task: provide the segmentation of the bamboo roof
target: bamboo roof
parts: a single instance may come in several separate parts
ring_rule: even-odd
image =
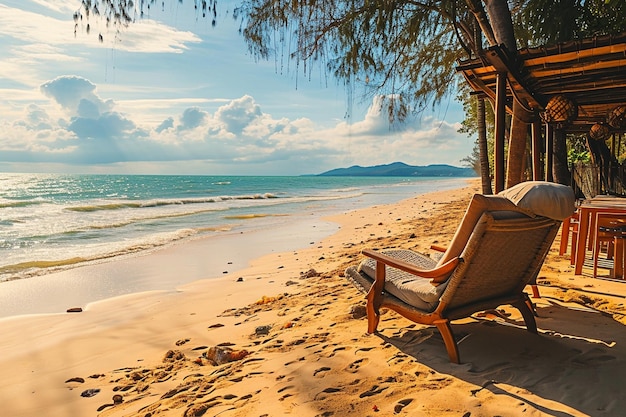
[[[516,60],[512,59],[503,46],[495,46],[485,50],[480,57],[460,62],[457,68],[464,76],[474,91],[484,94],[490,99],[495,101],[497,73],[507,73],[507,111],[511,113],[513,96],[530,111],[542,113],[550,97],[561,94],[574,101],[578,106],[578,118],[564,129],[568,131],[587,132],[592,124],[606,121],[608,115],[617,105],[626,104],[626,31],[621,34],[578,40],[551,46],[521,49]]]

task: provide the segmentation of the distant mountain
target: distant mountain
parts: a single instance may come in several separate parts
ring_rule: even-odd
[[[473,177],[478,176],[472,168],[463,168],[442,164],[437,164],[425,166],[411,166],[401,162],[395,162],[387,165],[381,165],[366,167],[362,167],[357,165],[347,168],[342,168],[334,169],[317,175],[320,176],[399,176],[410,177],[414,176],[423,177]]]

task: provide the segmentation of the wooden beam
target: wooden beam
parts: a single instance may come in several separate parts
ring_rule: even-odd
[[[497,193],[504,190],[505,178],[504,168],[505,162],[504,153],[505,131],[506,99],[506,93],[507,73],[498,73],[496,85],[495,127],[494,142],[494,173],[495,187],[494,192]]]
[[[499,73],[505,73],[511,85],[511,89],[515,89],[514,93],[519,102],[529,109],[537,109],[546,104],[541,102],[541,98],[537,98],[535,92],[527,83],[525,78],[520,71],[518,67],[509,61],[509,58],[504,50],[498,46],[494,46],[489,48],[485,58]]]

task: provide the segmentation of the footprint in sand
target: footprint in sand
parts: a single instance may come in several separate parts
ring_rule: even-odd
[[[353,373],[357,372],[360,367],[369,361],[369,359],[367,358],[361,358],[351,363],[347,366],[346,370]]]
[[[279,389],[277,392],[277,393],[281,393],[286,390],[291,389],[296,387],[293,385],[288,385],[284,387]]]
[[[323,390],[322,393],[334,393],[342,391],[342,389],[340,388],[334,387],[330,387]]]
[[[300,362],[305,360],[305,357],[301,357],[297,359],[296,360],[285,363],[284,367],[285,366],[288,366],[295,363]]]
[[[359,398],[363,398],[373,396],[378,394],[388,388],[389,387],[383,387],[376,385],[375,385],[367,391],[364,392],[359,395]]]
[[[175,342],[176,347],[177,346],[181,346],[185,344],[191,340],[188,338],[184,338],[186,339],[181,339]]]
[[[324,373],[331,370],[331,368],[329,367],[323,367],[316,369],[313,374],[313,376],[316,376],[321,373]],[[321,375],[322,377],[325,375]]]
[[[97,410],[99,412],[109,407],[110,407],[121,404],[124,400],[122,396],[118,394],[117,394],[113,396],[113,403],[109,403],[101,405]]]
[[[394,407],[394,413],[398,414],[399,413],[408,405],[414,400],[410,398],[408,398],[406,399],[400,400]]]
[[[347,350],[347,347],[341,346],[340,347],[336,347],[328,356],[329,358],[334,356],[336,353],[337,352],[345,350]]]

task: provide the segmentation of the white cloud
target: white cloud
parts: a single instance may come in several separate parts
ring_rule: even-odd
[[[178,126],[179,130],[188,130],[196,128],[201,125],[206,118],[207,118],[208,114],[197,107],[192,107],[194,108],[189,108],[184,111],[180,119],[180,125]]]
[[[32,104],[26,107],[21,118],[10,125],[3,126],[8,140],[0,143],[0,162],[32,162],[83,164],[123,164],[144,161],[204,161],[208,163],[225,165],[229,163],[239,167],[289,163],[293,174],[317,172],[355,161],[362,165],[374,165],[398,160],[413,164],[448,162],[454,164],[466,154],[456,132],[459,126],[428,118],[424,119],[419,129],[404,125],[401,130],[389,129],[385,108],[380,106],[380,98],[375,99],[363,120],[348,124],[341,122],[330,128],[322,129],[306,118],[291,120],[285,117],[277,118],[265,113],[253,97],[248,95],[227,102],[211,113],[198,106],[189,107],[177,115],[171,115],[155,126],[145,126],[134,122],[136,116],[117,112],[115,101],[100,97],[95,84],[84,78],[76,76],[60,76],[43,84],[40,89],[48,98],[63,108],[65,117],[53,119],[42,106]],[[446,161],[445,153],[458,156]]]
[[[195,18],[192,5],[169,2],[170,10],[154,12],[151,19],[139,19],[115,37],[115,29],[103,31],[104,43],[97,42],[103,21],[91,20],[91,34],[85,32],[85,21],[81,23],[75,37],[72,14],[81,3],[74,0],[11,0],[0,5],[0,54],[4,57],[0,69],[0,167],[9,170],[39,171],[44,170],[111,172],[183,173],[240,174],[307,174],[352,164],[369,165],[401,161],[413,164],[456,163],[471,152],[472,140],[456,133],[456,125],[425,116],[420,124],[413,122],[389,126],[385,104],[394,97],[375,98],[366,111],[366,105],[354,111],[351,124],[340,118],[346,111],[346,98],[341,88],[328,89],[328,80],[308,82],[277,74],[283,71],[278,62],[256,64],[245,53],[245,46],[232,24],[220,21],[217,30],[206,29],[207,22]],[[157,22],[160,17],[174,25]]]
[[[113,47],[121,51],[152,53],[180,53],[188,48],[187,43],[195,43],[200,42],[200,38],[192,32],[179,30],[169,25],[149,19],[141,19],[123,29],[121,33],[117,33],[117,28],[107,27],[105,20],[93,16],[89,21],[79,19],[78,28],[74,34],[75,24],[72,17],[73,12],[66,8],[58,8],[58,18],[43,14],[0,4],[0,35],[12,38],[23,43],[42,45],[78,45],[97,48]],[[98,34],[102,34],[103,42],[99,41]],[[86,32],[89,24],[89,33]]]
[[[165,24],[146,19],[140,20],[124,29],[119,35],[114,28],[109,30],[105,21],[95,18],[90,21],[90,33],[86,32],[86,22],[80,23],[75,35],[72,11],[67,2],[61,7],[55,7],[53,2],[38,2],[56,12],[57,17],[27,10],[28,3],[19,8],[0,4],[0,38],[4,38],[3,63],[0,67],[0,77],[21,84],[30,84],[41,82],[43,73],[49,71],[51,65],[58,66],[64,63],[76,66],[80,64],[89,65],[84,51],[77,52],[83,48],[99,50],[110,48],[119,51],[150,54],[155,53],[174,53],[179,54],[188,49],[188,44],[200,43],[201,39],[190,31],[182,31]],[[99,41],[98,34],[103,34],[103,42]],[[70,2],[76,7],[79,3]]]
[[[241,134],[245,128],[262,115],[259,105],[255,103],[254,99],[250,96],[247,95],[239,99],[234,100],[230,103],[219,108],[215,115],[217,120],[218,120],[226,126],[227,130],[235,134]]]
[[[96,86],[88,80],[84,78],[76,76],[62,76],[54,79],[43,84],[40,88],[43,94],[53,99],[59,104],[72,116],[79,116],[83,117],[96,118],[103,112],[110,111],[112,107],[112,100],[104,101],[96,93]]]

